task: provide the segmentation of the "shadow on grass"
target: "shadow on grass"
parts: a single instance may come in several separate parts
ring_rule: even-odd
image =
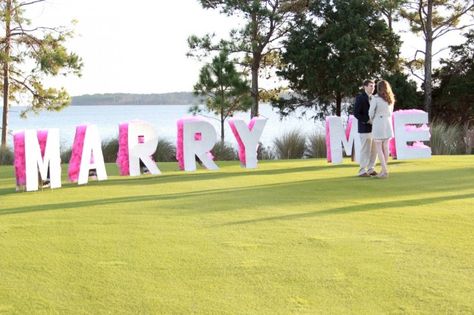
[[[400,208],[417,205],[418,206],[447,201],[454,200],[470,199],[474,198],[474,193],[462,194],[458,195],[427,198],[410,199],[406,200],[382,202],[376,203],[369,203],[367,204],[333,208],[321,211],[313,211],[302,213],[278,216],[248,220],[244,220],[227,223],[220,225],[223,226],[249,224],[272,221],[283,220],[291,220],[315,217],[344,214],[349,213],[383,210],[393,208]]]
[[[233,171],[226,171],[222,172],[216,171],[181,172],[177,174],[170,174],[162,173],[162,175],[146,175],[134,177],[125,177],[117,179],[109,179],[105,181],[90,181],[88,185],[98,184],[101,186],[137,185],[152,185],[161,183],[166,184],[178,182],[203,181],[208,180],[223,179],[231,177],[250,176],[269,176],[294,173],[300,173],[326,170],[330,168],[353,168],[353,165],[343,164],[337,165],[318,165],[312,166],[280,168],[267,170],[263,169],[244,169],[244,168]],[[16,193],[14,185],[12,188],[0,188],[0,195],[4,195]],[[70,188],[74,188],[79,185],[67,183],[67,179],[63,177],[63,187],[59,188],[63,190]],[[12,178],[12,184],[16,181]]]
[[[231,224],[240,224],[270,220],[294,219],[315,216],[362,211],[369,211],[387,207],[401,207],[416,204],[426,204],[448,200],[474,198],[474,193],[460,193],[465,189],[471,189],[474,178],[474,174],[466,174],[464,170],[439,170],[433,171],[401,172],[389,180],[365,179],[353,177],[322,178],[281,183],[257,185],[242,187],[209,189],[196,191],[188,191],[165,194],[160,193],[135,196],[129,196],[44,204],[0,209],[0,215],[7,215],[43,211],[63,210],[120,204],[134,211],[130,204],[134,204],[152,201],[173,201],[172,210],[174,214],[179,215],[201,214],[207,212],[230,211],[243,208],[280,206],[297,204],[316,204],[322,201],[329,202],[333,200],[352,202],[357,201],[357,205],[300,214],[292,214],[279,217],[236,222]],[[397,199],[420,193],[439,193],[460,192],[457,196],[435,196],[431,198],[416,198],[392,201],[376,204],[370,203],[370,196],[382,192],[387,199]],[[153,205],[159,210],[159,203]],[[97,183],[97,188],[101,187],[102,183]]]
[[[234,171],[230,171],[220,172],[219,170],[213,171],[195,172],[184,172],[177,174],[172,174],[168,175],[165,173],[155,176],[143,176],[132,178],[128,177],[123,179],[116,179],[103,183],[106,185],[116,185],[129,184],[133,185],[156,184],[158,180],[166,183],[198,181],[221,179],[232,177],[251,176],[271,176],[285,174],[310,172],[327,170],[329,166],[323,165],[319,165],[317,166],[311,166],[288,168],[281,168],[268,170],[262,169],[244,169],[244,168]],[[352,166],[350,165],[342,165],[330,166],[336,168],[347,168]]]

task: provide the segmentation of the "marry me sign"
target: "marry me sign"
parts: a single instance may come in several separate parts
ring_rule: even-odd
[[[392,118],[392,122],[394,137],[389,140],[389,149],[391,157],[401,160],[427,158],[431,158],[431,148],[425,145],[422,141],[429,141],[431,136],[428,125],[428,114],[420,110],[400,110],[393,113]],[[359,158],[361,146],[360,138],[357,131],[357,119],[351,115],[345,130],[344,129],[341,118],[337,116],[330,116],[326,118],[326,138],[327,160],[332,163],[342,163],[343,159],[343,149],[348,157],[354,152],[353,160],[359,163]]]
[[[39,187],[38,181],[49,179],[51,188],[61,188],[61,178],[60,139],[58,129],[53,128],[45,130],[23,130],[14,133],[14,164],[17,188],[23,188],[27,191],[37,191]],[[121,176],[138,176],[142,175],[140,164],[144,164],[151,174],[159,175],[161,172],[152,157],[156,150],[158,142],[158,134],[150,123],[142,121],[133,121],[119,124],[119,148],[116,162]],[[210,170],[218,170],[211,151],[218,140],[216,129],[206,119],[199,117],[188,117],[177,121],[177,139],[176,156],[180,170],[187,171],[196,171],[196,156],[201,161],[203,166]],[[82,185],[88,183],[90,170],[95,170],[98,181],[107,180],[107,175],[101,145],[101,139],[96,125],[77,126],[68,167],[68,181]],[[395,137],[392,142],[391,154],[399,159],[426,158],[431,157],[431,150],[421,142],[429,140],[429,131],[426,125],[428,116],[423,111],[400,111],[393,114]],[[326,119],[326,137],[328,161],[332,163],[342,163],[343,149],[349,157],[355,151],[354,159],[358,160],[360,141],[355,127],[357,123],[355,118],[351,117],[345,131],[340,117],[331,116]],[[239,158],[243,168],[257,168],[257,150],[267,119],[255,116],[249,123],[239,119],[230,119],[229,124],[239,147]]]

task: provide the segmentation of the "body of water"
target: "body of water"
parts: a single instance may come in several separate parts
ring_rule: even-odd
[[[188,111],[189,105],[155,105],[105,106],[70,106],[59,112],[42,112],[38,115],[30,114],[26,120],[19,117],[21,107],[12,107],[9,116],[9,130],[59,128],[62,146],[69,147],[74,139],[75,127],[85,123],[98,125],[100,135],[103,140],[118,137],[118,127],[120,123],[137,119],[147,121],[154,126],[160,138],[166,139],[175,143],[177,134],[177,120],[190,115]],[[281,120],[277,112],[268,104],[261,104],[259,109],[261,116],[268,119],[260,141],[266,146],[272,145],[274,139],[286,132],[297,128],[308,134],[316,131],[323,132],[323,122],[312,120],[311,113],[305,118],[299,118],[298,114],[285,118]],[[237,146],[236,141],[226,121],[225,130],[225,141]],[[218,120],[211,118],[207,119],[215,126],[218,136],[220,135],[220,126]],[[249,113],[237,113],[234,117],[243,119],[248,122],[250,120]],[[7,141],[12,144],[12,138],[10,134]],[[204,115],[216,118],[216,116],[210,113]]]

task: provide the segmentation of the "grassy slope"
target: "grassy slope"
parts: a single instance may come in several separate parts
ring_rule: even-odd
[[[115,165],[108,165],[110,178],[107,182],[93,182],[83,188],[66,183],[62,189],[28,193],[15,193],[11,167],[0,167],[0,313],[112,313],[230,313],[286,314],[293,313],[474,313],[474,160],[472,156],[452,157],[435,157],[430,160],[396,161],[391,163],[391,178],[387,180],[354,177],[358,167],[346,161],[344,165],[330,166],[323,160],[275,161],[260,163],[258,170],[243,170],[235,163],[221,163],[222,168],[216,172],[202,170],[191,174],[176,171],[176,163],[160,164],[163,175],[134,178],[118,177]]]

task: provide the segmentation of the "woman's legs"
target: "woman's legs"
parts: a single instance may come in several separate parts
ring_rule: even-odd
[[[387,159],[386,160],[383,148],[383,144],[384,140],[374,140],[375,142],[378,156],[382,169],[381,174],[386,174],[387,172],[387,167],[386,163]]]
[[[387,167],[389,155],[388,145],[389,139],[385,139],[387,140],[383,140],[382,147],[385,160],[385,174],[388,174],[388,169]]]

